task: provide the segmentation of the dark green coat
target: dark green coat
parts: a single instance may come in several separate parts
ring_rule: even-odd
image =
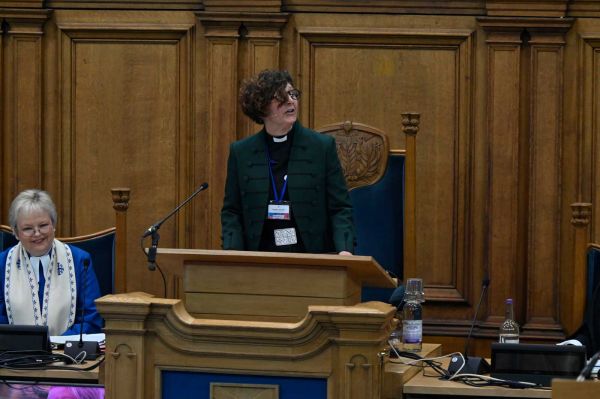
[[[352,208],[344,177],[337,154],[335,142],[333,138],[303,127],[297,122],[293,126],[294,131],[288,166],[288,191],[299,234],[307,252],[312,253],[339,252],[344,250],[354,252],[355,236],[352,215]],[[266,215],[270,183],[265,150],[267,134],[264,129],[255,135],[231,144],[228,162],[228,168],[223,207],[221,212],[223,249],[248,250],[257,251]]]

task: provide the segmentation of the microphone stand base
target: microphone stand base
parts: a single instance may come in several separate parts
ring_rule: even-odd
[[[75,359],[79,356],[81,352],[85,352],[85,358],[82,360],[95,360],[100,354],[100,350],[98,342],[94,341],[68,341],[65,343],[64,352],[65,354]]]
[[[465,357],[466,362],[465,366],[461,369],[459,374],[486,374],[490,372],[490,366],[488,362],[484,359],[479,357]],[[448,368],[448,372],[453,375],[460,369],[463,364],[463,358],[457,355],[451,357],[450,363]]]

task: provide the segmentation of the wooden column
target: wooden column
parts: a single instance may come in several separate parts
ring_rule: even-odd
[[[288,14],[254,14],[246,16],[240,28],[241,37],[240,48],[240,81],[256,74],[265,69],[290,69],[287,65],[280,65],[280,45],[282,37],[281,30],[287,22]],[[240,112],[238,120],[239,132],[239,136],[244,137],[248,136],[260,130],[262,126],[256,124],[249,118]]]
[[[281,39],[280,30],[287,20],[287,14],[271,13],[210,12],[198,14],[198,19],[204,27],[204,35],[206,39],[205,57],[206,85],[208,96],[205,101],[208,112],[207,119],[209,143],[205,156],[209,158],[207,180],[212,181],[210,193],[210,221],[211,236],[210,248],[221,248],[220,212],[222,205],[229,144],[260,129],[239,111],[238,93],[241,80],[267,68],[279,68],[279,43]]]
[[[42,48],[43,27],[50,14],[49,10],[37,9],[0,9],[0,21],[5,20],[2,48],[2,68],[3,72],[1,89],[2,103],[2,149],[3,155],[2,170],[2,204],[4,213],[15,195],[24,188],[43,187],[43,154],[44,136],[42,130],[43,57]]]
[[[127,278],[127,210],[129,206],[129,202],[130,188],[111,188],[113,204],[116,214],[115,227],[116,225],[115,242],[115,256],[114,269],[115,293],[123,293],[127,291],[126,276]]]
[[[567,334],[573,334],[581,324],[585,310],[586,301],[587,279],[587,258],[586,253],[589,240],[589,229],[591,214],[592,204],[579,202],[571,204],[572,214],[571,224],[575,227],[574,240],[574,264],[571,272],[572,280],[570,287],[565,287],[566,295],[564,295],[565,300],[563,303],[564,311],[564,324]]]
[[[540,20],[527,28],[529,49],[525,71],[529,77],[526,89],[528,93],[528,129],[526,133],[528,148],[527,194],[528,202],[527,206],[526,283],[526,310],[524,320],[523,335],[534,337],[556,335],[559,340],[562,335],[559,304],[556,298],[560,297],[561,241],[561,187],[564,93],[563,74],[565,35],[573,21],[569,19],[557,20]]]
[[[487,33],[488,55],[488,98],[487,102],[488,152],[488,260],[487,265],[491,281],[489,311],[487,321],[494,326],[504,318],[504,298],[514,298],[516,316],[522,327],[522,336],[526,338],[558,340],[564,336],[559,307],[561,264],[561,187],[564,92],[563,71],[564,36],[573,23],[571,19],[539,18],[480,18],[479,22]]]
[[[404,267],[404,279],[418,276],[416,254],[417,250],[416,243],[416,134],[418,133],[420,121],[420,114],[413,112],[402,113],[403,132],[406,136],[405,178],[404,179],[404,257],[403,263]]]
[[[488,192],[487,215],[487,237],[488,259],[487,266],[490,279],[488,316],[486,321],[496,325],[504,318],[504,299],[510,297],[515,300],[517,318],[521,316],[524,297],[522,293],[525,275],[525,267],[520,246],[524,238],[524,231],[519,225],[522,214],[519,189],[524,165],[520,158],[522,125],[520,121],[522,76],[520,67],[521,63],[522,27],[509,25],[508,21],[486,18],[480,19],[480,23],[487,33],[487,120]]]

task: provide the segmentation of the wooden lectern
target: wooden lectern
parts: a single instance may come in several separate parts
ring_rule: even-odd
[[[157,260],[173,274],[183,276],[183,299],[188,312],[198,318],[296,322],[305,317],[309,305],[340,306],[351,306],[360,302],[362,285],[390,288],[395,287],[395,282],[373,258],[368,256],[343,256],[335,255],[233,251],[187,249],[159,249]]]
[[[162,269],[175,276],[183,276],[186,304],[180,299],[155,298],[143,293],[108,295],[97,300],[97,308],[105,320],[106,344],[105,386],[107,399],[188,399],[243,397],[278,398],[278,389],[312,399],[377,399],[382,397],[383,360],[380,354],[394,325],[395,307],[381,302],[359,303],[361,285],[394,287],[394,282],[370,257],[327,255],[289,254],[175,249],[163,249],[157,252]]]

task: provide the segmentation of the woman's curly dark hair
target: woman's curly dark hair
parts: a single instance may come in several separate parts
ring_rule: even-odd
[[[286,71],[270,70],[263,70],[258,75],[243,81],[239,93],[239,103],[243,112],[255,122],[259,124],[265,124],[263,119],[266,115],[267,108],[271,102],[274,97],[282,102],[286,101],[288,95],[286,92],[286,87],[288,83],[293,86],[293,81],[290,74]]]

